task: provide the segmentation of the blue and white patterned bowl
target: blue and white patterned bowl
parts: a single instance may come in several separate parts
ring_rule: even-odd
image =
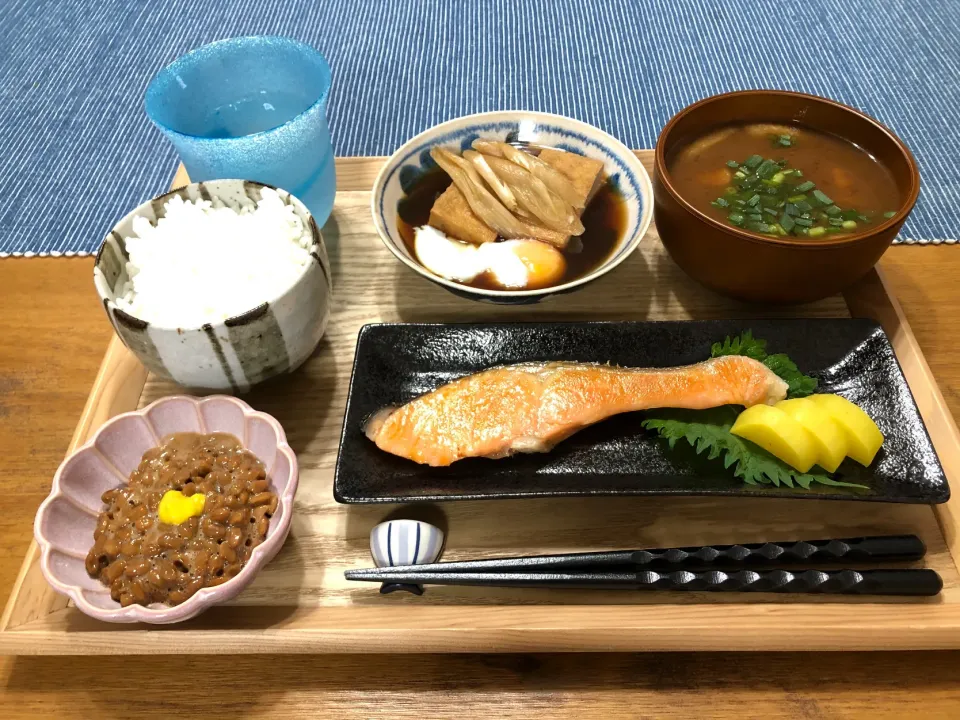
[[[583,122],[552,114],[524,111],[504,111],[470,115],[442,123],[418,135],[399,148],[388,160],[375,181],[372,197],[372,212],[375,225],[385,246],[402,262],[417,273],[459,295],[470,299],[512,304],[533,303],[551,295],[572,291],[606,274],[626,259],[638,246],[651,224],[653,205],[651,181],[647,172],[632,151],[610,135]],[[424,172],[435,166],[429,155],[430,149],[439,145],[461,153],[477,138],[522,141],[560,149],[602,160],[607,174],[619,187],[626,203],[627,228],[616,249],[605,262],[588,275],[558,286],[535,290],[505,291],[472,288],[440,277],[423,268],[411,255],[399,234],[397,223],[398,204],[408,190]]]

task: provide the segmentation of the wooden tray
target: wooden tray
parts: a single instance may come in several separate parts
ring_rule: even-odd
[[[871,273],[847,293],[806,307],[774,311],[723,299],[689,281],[666,255],[653,228],[638,250],[613,275],[577,292],[530,307],[500,307],[459,299],[408,271],[383,248],[370,220],[369,190],[383,159],[338,160],[338,194],[333,215],[324,229],[334,272],[335,307],[329,327],[315,355],[297,373],[254,390],[246,401],[280,419],[300,460],[302,474],[291,535],[281,553],[231,606],[215,608],[193,621],[166,628],[104,624],[86,617],[50,589],[40,572],[36,545],[30,548],[0,623],[0,654],[70,654],[722,650],[822,650],[960,648],[960,539],[960,436],[913,335],[878,271]],[[345,582],[343,570],[370,565],[368,531],[399,508],[392,506],[342,506],[332,500],[333,470],[357,331],[367,322],[430,321],[742,318],[776,314],[811,316],[870,316],[881,322],[892,341],[954,491],[954,500],[938,507],[833,501],[703,498],[582,498],[452,503],[412,510],[448,527],[448,559],[537,553],[916,532],[929,546],[924,565],[941,572],[945,588],[938,598],[899,603],[853,598],[560,591],[430,587],[422,598],[379,595],[371,585]],[[179,391],[174,385],[152,377],[115,337],[109,346],[69,449],[83,443],[107,418]],[[652,151],[637,153],[650,168]]]

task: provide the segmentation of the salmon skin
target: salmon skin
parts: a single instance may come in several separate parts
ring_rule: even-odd
[[[578,430],[619,413],[657,408],[705,409],[730,404],[749,406],[774,403],[786,397],[787,384],[760,362],[744,356],[723,356],[689,366],[659,369],[630,369],[607,365],[563,362],[535,363],[496,367],[454,381],[399,407],[380,410],[366,422],[364,432],[381,450],[430,466],[446,466],[467,457],[501,458],[518,452],[546,452]]]

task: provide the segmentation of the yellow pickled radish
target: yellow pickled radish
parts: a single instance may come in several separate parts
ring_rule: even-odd
[[[808,472],[816,461],[818,449],[811,434],[798,422],[785,412],[773,406],[763,405],[755,405],[744,410],[737,418],[730,432],[758,445],[800,472]]]
[[[884,436],[875,423],[866,412],[850,401],[840,396],[832,394],[815,394],[808,398],[825,410],[846,433],[848,445],[847,454],[862,465],[868,466],[872,463],[884,440]]]
[[[773,406],[788,414],[805,428],[811,435],[817,448],[817,457],[816,464],[831,473],[836,471],[848,452],[847,434],[825,408],[807,398],[796,398],[778,402]]]

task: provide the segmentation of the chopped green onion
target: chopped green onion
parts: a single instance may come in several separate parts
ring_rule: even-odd
[[[887,219],[894,217],[897,213],[896,211],[888,211],[883,213],[883,217]]]
[[[772,226],[766,223],[754,221],[746,221],[745,227],[750,230],[757,232],[766,233],[768,234],[774,231]]]
[[[832,199],[818,189],[813,191],[813,196],[817,201],[823,205],[832,205],[833,203]]]
[[[772,160],[766,159],[757,167],[756,172],[757,176],[764,180],[768,180],[779,171],[779,165]]]
[[[848,232],[879,217],[879,213],[867,212],[839,206],[811,180],[799,180],[805,176],[801,170],[790,167],[787,159],[780,157],[766,157],[755,153],[741,163],[732,160],[726,161],[726,167],[730,169],[731,180],[720,196],[711,202],[712,206],[725,211],[729,224],[769,235],[793,235],[820,237],[829,234]],[[792,147],[793,141],[791,134],[769,136],[775,147]],[[890,212],[883,215],[888,219],[897,213]]]

